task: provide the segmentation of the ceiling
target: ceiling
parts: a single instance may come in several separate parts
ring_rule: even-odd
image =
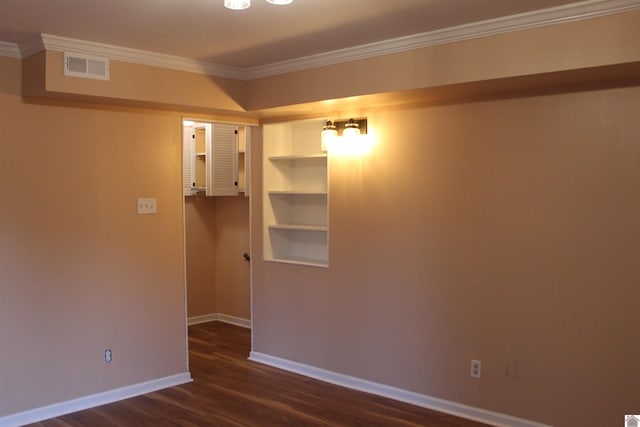
[[[250,9],[239,11],[225,10],[222,0],[0,0],[0,41],[19,44],[31,41],[41,33],[178,56],[232,67],[249,68],[394,38],[437,30],[485,20],[574,3],[574,0],[294,0],[293,4],[285,6],[270,5],[264,0],[253,0]]]

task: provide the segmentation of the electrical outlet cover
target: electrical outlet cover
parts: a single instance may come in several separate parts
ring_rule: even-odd
[[[479,379],[481,376],[481,368],[482,362],[479,360],[471,360],[470,373],[471,377],[474,378]]]
[[[157,198],[137,198],[137,214],[145,215],[152,214],[157,214]]]

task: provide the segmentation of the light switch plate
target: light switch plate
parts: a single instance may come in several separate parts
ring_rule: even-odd
[[[137,198],[137,214],[157,214],[157,202],[156,198]]]

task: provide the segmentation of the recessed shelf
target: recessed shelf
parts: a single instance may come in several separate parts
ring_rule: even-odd
[[[264,134],[263,182],[264,186],[263,200],[264,232],[264,260],[300,265],[328,267],[328,155],[321,151],[320,134],[324,121],[316,120],[308,120],[267,125],[263,126]]]
[[[328,193],[325,191],[304,191],[284,190],[272,190],[267,193],[271,195],[282,195],[303,196],[326,196]]]
[[[276,226],[268,226],[268,236],[271,246],[271,253],[266,254],[264,259],[290,260],[300,262],[319,264],[328,264],[327,237],[327,230],[321,230],[314,226],[297,225],[294,227],[280,227]]]
[[[328,226],[315,225],[311,225],[289,224],[277,224],[273,225],[269,225],[268,228],[272,229],[295,230],[309,231],[328,232]]]
[[[310,154],[288,155],[281,155],[269,156],[268,159],[272,161],[297,160],[302,160],[323,159],[327,159],[327,153],[319,153],[317,154]]]
[[[288,264],[306,266],[327,268],[328,264],[325,262],[318,262],[317,260],[300,258],[273,258],[271,259],[265,259],[265,261],[272,262],[276,262]]]

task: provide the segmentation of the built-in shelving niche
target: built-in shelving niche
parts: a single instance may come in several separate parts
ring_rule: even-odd
[[[320,133],[325,120],[309,120],[264,125],[264,177],[264,260],[306,265],[328,267],[328,161],[327,154],[321,151]]]

